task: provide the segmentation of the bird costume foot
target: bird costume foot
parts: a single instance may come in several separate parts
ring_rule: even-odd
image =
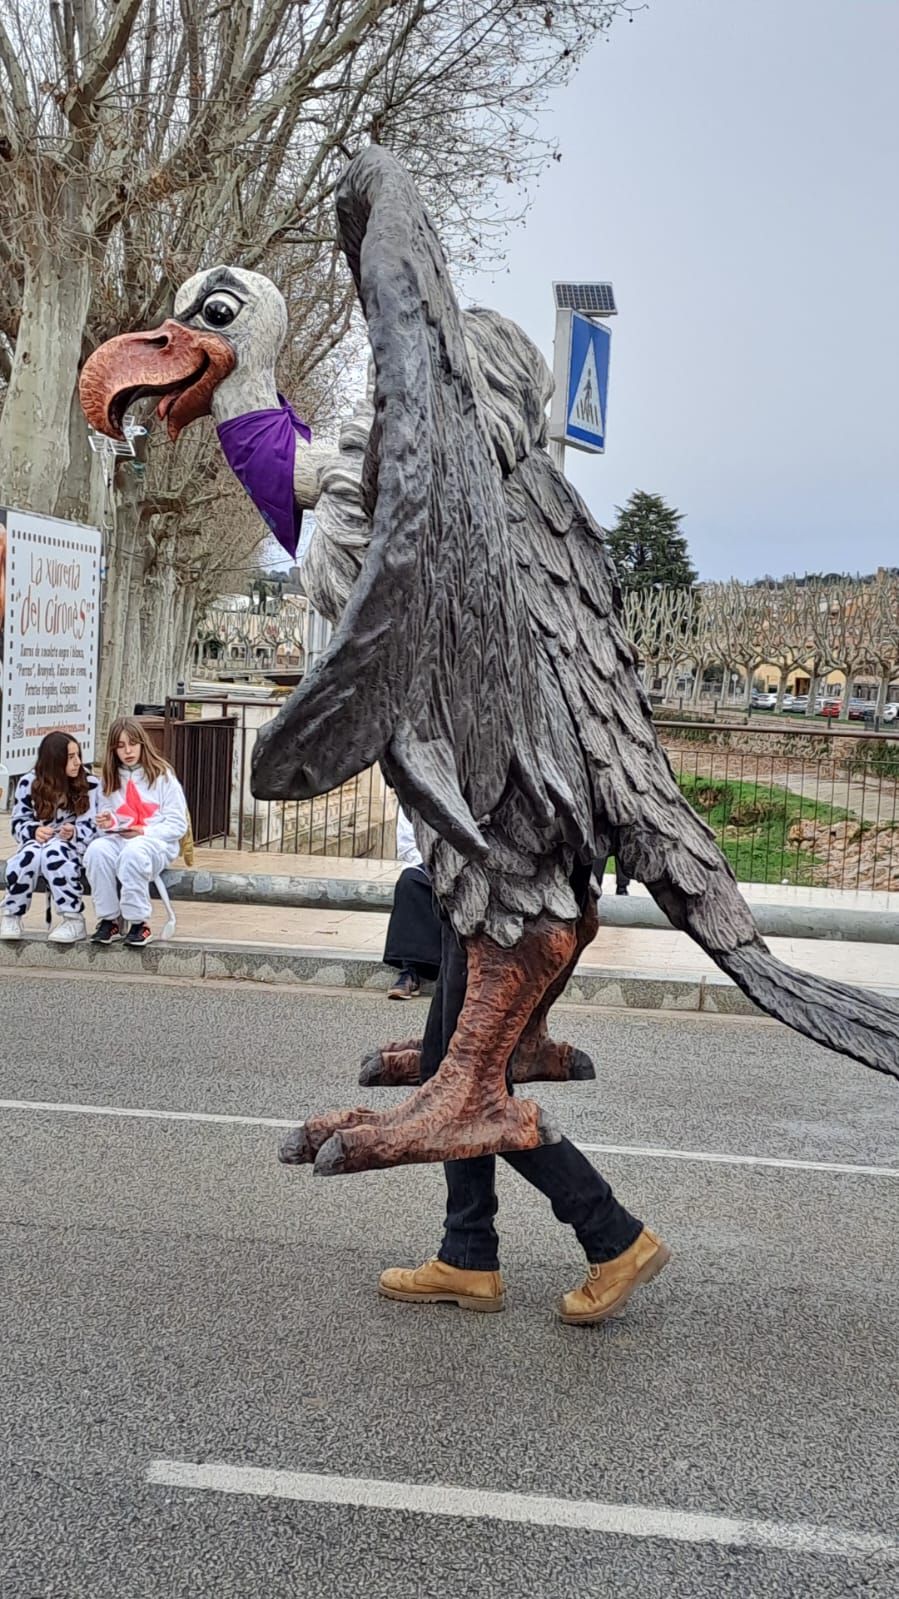
[[[394,1087],[405,1086],[414,1087],[419,1081],[422,1040],[418,1038],[404,1041],[390,1042],[366,1055],[363,1059],[358,1080],[360,1087]]]
[[[543,1037],[523,1037],[512,1056],[511,1065],[511,1081],[516,1084],[544,1081],[560,1082],[594,1080],[596,1076],[594,1063],[587,1053],[567,1043],[551,1039],[545,1032]],[[421,1039],[402,1042],[392,1042],[366,1055],[362,1061],[358,1082],[362,1087],[413,1087],[419,1083],[421,1054]]]
[[[510,1097],[506,1077],[508,1059],[547,989],[569,965],[578,940],[574,925],[544,917],[533,925],[514,949],[505,950],[483,934],[467,941],[468,985],[464,1005],[447,1054],[436,1075],[400,1104],[380,1113],[364,1107],[311,1118],[283,1143],[280,1158],[288,1165],[314,1161],[317,1174],[327,1175],[528,1150],[560,1138],[535,1101]]]

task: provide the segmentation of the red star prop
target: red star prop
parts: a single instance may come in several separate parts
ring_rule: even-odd
[[[143,800],[133,780],[129,779],[126,787],[124,803],[117,810],[116,815],[124,820],[125,828],[141,828],[160,809],[157,804]]]

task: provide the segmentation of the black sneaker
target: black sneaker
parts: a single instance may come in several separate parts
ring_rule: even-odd
[[[107,945],[121,939],[121,928],[118,919],[102,918],[99,923],[91,939],[92,944]]]
[[[410,970],[402,971],[396,983],[388,992],[388,998],[394,1000],[410,1000],[418,995],[420,991],[420,984],[417,975]]]
[[[152,941],[154,935],[149,925],[145,923],[134,923],[130,928],[124,939],[125,945],[133,948],[142,947]]]

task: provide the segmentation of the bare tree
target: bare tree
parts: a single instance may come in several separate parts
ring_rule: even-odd
[[[754,672],[766,660],[764,619],[765,611],[764,591],[754,589],[735,580],[704,587],[703,598],[713,660],[718,661],[731,673],[739,671],[743,674],[743,694],[745,707],[750,703]]]
[[[672,681],[692,657],[696,599],[692,587],[665,586],[630,589],[624,595],[625,626],[647,674],[647,689],[658,671],[665,673],[664,698],[672,697]]]
[[[827,585],[824,605],[819,606],[819,630],[826,634],[832,666],[844,674],[844,689],[840,704],[840,720],[845,722],[848,718],[856,677],[871,661],[873,637],[872,626],[876,612],[876,598],[872,586],[857,579],[846,577]]]
[[[695,592],[695,609],[692,627],[690,658],[694,672],[691,699],[691,706],[695,708],[700,704],[707,670],[720,661],[717,618],[720,589],[721,585],[708,583],[700,586]]]
[[[839,600],[828,584],[818,579],[810,579],[807,584],[807,616],[808,642],[807,661],[810,679],[810,687],[805,715],[812,718],[816,713],[819,684],[840,664],[834,656],[839,647]]]
[[[778,669],[777,696],[775,710],[780,712],[790,675],[805,664],[808,656],[808,624],[807,620],[808,590],[806,585],[798,583],[795,577],[789,576],[779,583],[766,584],[761,591],[762,605],[760,623],[765,661]]]
[[[868,632],[867,664],[878,683],[874,717],[882,717],[891,683],[899,678],[899,574],[882,569],[876,574],[871,586]]]

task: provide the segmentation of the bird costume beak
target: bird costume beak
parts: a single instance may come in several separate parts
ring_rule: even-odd
[[[150,395],[161,397],[156,413],[166,422],[170,438],[175,441],[185,426],[210,412],[212,395],[220,382],[233,370],[236,358],[231,344],[218,334],[193,329],[171,318],[155,330],[128,334],[113,338],[98,348],[86,362],[79,380],[80,404],[90,427],[113,438],[122,438],[125,413],[138,399]]]

